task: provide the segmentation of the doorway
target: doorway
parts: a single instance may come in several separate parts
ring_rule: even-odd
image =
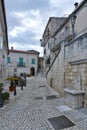
[[[35,75],[35,70],[33,66],[30,70],[30,75],[33,76]]]

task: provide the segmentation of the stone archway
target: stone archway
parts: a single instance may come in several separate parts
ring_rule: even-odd
[[[33,76],[35,75],[35,70],[33,66],[30,70],[30,75]]]

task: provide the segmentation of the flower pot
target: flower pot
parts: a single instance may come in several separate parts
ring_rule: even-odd
[[[9,89],[9,91],[14,91],[15,89],[15,87],[14,86],[10,86]]]

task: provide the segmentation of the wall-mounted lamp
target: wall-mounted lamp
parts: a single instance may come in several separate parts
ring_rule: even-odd
[[[76,7],[74,8],[77,8],[79,4],[78,2],[75,2],[74,6]]]
[[[72,30],[72,38],[76,37],[75,36],[74,28],[76,17],[76,15],[74,14],[72,14],[70,20],[71,20]]]
[[[42,42],[42,39],[40,39],[40,42]]]
[[[42,39],[40,39],[40,42],[42,46]]]

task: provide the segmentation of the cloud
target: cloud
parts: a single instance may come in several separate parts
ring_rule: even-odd
[[[19,19],[24,18],[25,18],[26,15],[27,17],[28,12],[26,11],[22,12],[24,11],[20,12],[14,11],[11,13],[10,14],[14,17]]]
[[[43,56],[43,48],[39,46],[35,45],[30,45],[29,48],[31,49],[38,50],[36,51],[40,52],[40,56]]]
[[[50,0],[50,7],[53,11],[54,15],[62,17],[61,16],[63,17],[67,14],[69,14],[75,9],[74,4],[76,1],[74,0]],[[77,0],[78,4],[79,3],[83,0]]]
[[[12,27],[9,32],[9,36],[14,37],[18,37],[18,35],[19,33],[22,37],[22,34],[28,32],[29,33],[33,33],[34,35],[34,39],[40,39],[42,30],[44,29],[44,25],[42,21],[43,21],[40,13],[39,10],[30,10],[30,12],[13,12],[15,18],[20,20],[20,26],[19,23],[16,27],[15,25],[13,29]]]
[[[66,15],[66,14],[70,14],[74,9],[74,4],[76,1],[74,0],[17,0],[19,1],[13,0],[5,0],[6,12],[7,19],[9,43],[11,47],[12,46],[17,49],[33,49],[41,51],[41,55],[42,54],[42,50],[40,46],[40,43],[39,38],[40,40],[42,36],[45,28],[48,21],[49,17],[55,16],[56,17],[62,17]],[[83,0],[76,0],[78,1],[76,2],[80,2]]]
[[[9,32],[9,36],[14,37],[18,37],[18,34],[23,33],[27,30],[27,29],[21,26],[20,27],[16,26]]]
[[[8,11],[12,10],[23,11],[27,10],[36,9],[44,10],[49,7],[49,2],[51,1],[45,0],[21,0],[15,1],[17,0],[12,0],[8,1],[10,0],[5,0],[6,5],[8,9]]]
[[[43,18],[42,18],[40,13],[39,10],[30,10],[30,12],[27,18],[26,16],[25,18],[21,20],[22,25],[29,29],[29,30],[39,34],[40,32],[41,34],[42,28],[44,28],[43,25],[43,21],[42,23]]]

